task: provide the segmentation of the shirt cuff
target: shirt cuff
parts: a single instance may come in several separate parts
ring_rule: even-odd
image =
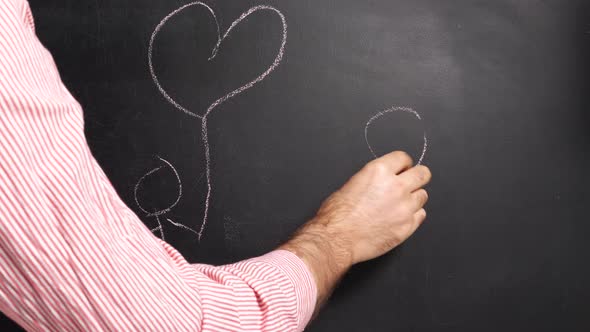
[[[254,260],[265,262],[274,266],[284,274],[290,281],[293,285],[296,294],[298,310],[300,314],[298,322],[299,331],[303,330],[310,320],[314,312],[317,299],[317,286],[314,278],[306,264],[295,254],[286,250],[276,250],[254,259]]]

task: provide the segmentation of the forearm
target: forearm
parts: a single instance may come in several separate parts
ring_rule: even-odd
[[[280,249],[287,250],[297,255],[305,263],[312,274],[316,283],[317,291],[316,314],[329,297],[339,281],[352,265],[352,259],[351,252],[347,249],[351,246],[345,242],[344,238],[333,232],[328,226],[329,222],[328,217],[324,216],[318,216],[301,228],[290,240],[280,247]]]

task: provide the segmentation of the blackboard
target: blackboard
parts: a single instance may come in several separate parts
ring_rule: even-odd
[[[181,107],[201,116],[215,100],[263,73],[275,60],[283,38],[281,14],[269,9],[256,11],[237,24],[209,61],[218,39],[213,12],[222,35],[241,14],[260,4],[274,7],[285,17],[287,32],[284,54],[278,66],[254,87],[216,106],[208,119],[212,186],[208,222],[199,242],[195,233],[174,225],[168,220],[195,229],[201,227],[207,190],[201,120],[182,112],[162,96],[149,72],[148,50],[154,29],[168,14],[189,3],[185,1],[89,0],[31,1],[38,35],[54,56],[64,82],[85,109],[86,134],[92,151],[124,201],[152,228],[159,227],[153,212],[164,210],[178,199],[178,179],[182,185],[182,196],[174,207],[158,215],[167,240],[192,261],[221,264],[265,253],[278,245],[315,212],[320,202],[372,157],[365,140],[365,124],[375,113],[394,107],[408,107],[419,113],[421,121],[409,112],[389,112],[373,122],[367,136],[376,154],[395,149],[409,150],[416,159],[422,150],[424,132],[429,140],[424,162],[433,170],[427,222],[407,243],[380,259],[352,268],[309,331],[590,331],[590,228],[587,210],[590,206],[590,92],[590,7],[588,1],[497,0],[493,1],[387,0],[361,1],[206,1],[207,6],[184,8],[162,26],[153,42],[153,67],[162,86]],[[138,187],[137,196],[146,213],[136,204],[134,192],[140,177],[157,168]]]

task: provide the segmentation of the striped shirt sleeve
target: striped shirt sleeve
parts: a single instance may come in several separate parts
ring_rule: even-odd
[[[224,266],[188,263],[177,250],[155,236],[121,200],[91,153],[85,139],[82,109],[64,86],[51,56],[36,37],[33,19],[27,2],[23,0],[0,0],[0,310],[28,331],[302,331],[310,319],[315,305],[317,289],[308,268],[295,254],[280,250],[255,258]]]

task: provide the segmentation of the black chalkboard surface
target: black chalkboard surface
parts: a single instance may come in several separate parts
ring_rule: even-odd
[[[153,229],[160,222],[166,239],[192,261],[220,264],[266,253],[288,238],[291,232],[313,215],[320,202],[372,157],[367,141],[377,155],[393,149],[409,150],[417,160],[421,154],[425,132],[429,144],[423,160],[433,171],[427,222],[408,242],[383,258],[354,267],[308,331],[590,331],[590,217],[590,174],[590,4],[586,1],[540,0],[450,1],[432,0],[316,1],[212,1],[183,8],[155,29],[166,16],[190,2],[184,1],[91,0],[31,1],[39,37],[54,56],[65,83],[85,109],[86,133],[91,149],[125,202]],[[408,107],[418,113],[400,111],[383,113],[371,122],[365,141],[365,128],[371,116],[393,107]],[[236,96],[222,97],[266,73],[262,80]],[[203,117],[206,112],[210,175],[202,137]],[[148,56],[161,88],[160,92],[151,74]],[[204,228],[205,203],[209,202]],[[281,42],[287,41],[281,58]]]

